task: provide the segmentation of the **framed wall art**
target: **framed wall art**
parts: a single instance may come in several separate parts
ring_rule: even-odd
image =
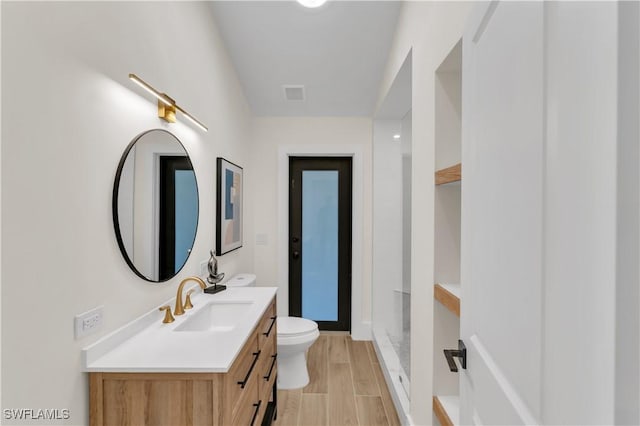
[[[217,157],[217,187],[216,210],[217,214],[216,227],[216,255],[220,256],[241,247],[243,242],[243,168],[223,158]]]

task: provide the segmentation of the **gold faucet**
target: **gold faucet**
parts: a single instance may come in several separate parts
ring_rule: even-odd
[[[176,303],[174,313],[176,316],[185,314],[182,295],[184,286],[188,281],[196,281],[200,286],[203,290],[207,287],[204,281],[198,277],[194,276],[183,279],[179,285],[177,292],[176,299]]]

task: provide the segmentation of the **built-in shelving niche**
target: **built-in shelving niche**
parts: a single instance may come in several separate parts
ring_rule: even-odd
[[[433,390],[434,424],[450,425],[458,424],[459,412],[459,373],[450,372],[442,349],[457,348],[460,331],[461,290],[460,281],[460,229],[462,174],[461,153],[461,85],[462,43],[458,42],[441,64],[435,75],[435,157],[436,171],[434,179],[436,185],[434,204],[435,212],[434,247],[434,363]]]
[[[434,287],[434,295],[435,299],[439,302],[445,307],[452,313],[458,317],[460,317],[460,298],[461,288],[460,284],[454,284],[436,283]]]
[[[433,409],[436,417],[442,426],[448,426],[459,425],[459,396],[433,396]]]
[[[435,171],[435,185],[441,185],[461,181],[462,175],[462,166],[460,162],[458,164]]]

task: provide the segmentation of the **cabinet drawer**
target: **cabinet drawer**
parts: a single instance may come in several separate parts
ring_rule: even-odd
[[[260,398],[261,401],[258,413],[254,425],[257,426],[261,425],[264,419],[268,405],[269,400],[268,398],[264,398]]]
[[[262,348],[261,354],[262,358],[259,366],[258,373],[259,390],[261,399],[268,398],[269,395],[273,386],[274,380],[277,374],[277,351],[274,339],[267,340],[266,346]]]
[[[251,393],[250,386],[254,382],[253,395],[257,395],[257,380],[253,380],[257,374],[256,368],[260,363],[262,356],[261,352],[258,348],[256,335],[252,334],[246,344],[229,371],[225,385],[226,393],[225,397],[229,399],[227,406],[230,410],[230,418],[235,418],[237,412],[239,408],[239,403],[244,397],[244,393]]]
[[[276,309],[275,298],[266,310],[262,317],[260,321],[257,329],[258,333],[258,343],[260,348],[266,345],[266,342],[272,338],[275,342],[277,330],[276,317]]]
[[[235,426],[260,425],[263,418],[259,416],[264,413],[263,406],[267,404],[258,398],[258,376],[254,370],[250,377],[246,387],[245,386],[246,391],[241,397],[237,404],[237,409],[231,424]]]

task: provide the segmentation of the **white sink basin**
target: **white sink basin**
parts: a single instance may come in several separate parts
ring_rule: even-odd
[[[176,327],[173,331],[187,331],[228,332],[234,329],[235,326],[240,323],[243,318],[250,310],[254,302],[250,301],[212,301],[196,312],[192,313],[184,322]]]

